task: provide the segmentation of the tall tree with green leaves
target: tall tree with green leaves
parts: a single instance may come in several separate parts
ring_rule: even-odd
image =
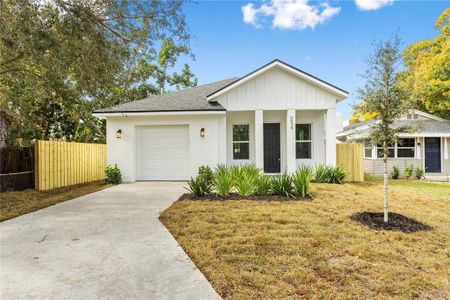
[[[392,128],[393,122],[404,112],[403,105],[403,94],[399,84],[398,72],[397,70],[400,63],[401,56],[399,48],[400,44],[400,39],[396,36],[392,39],[387,41],[379,42],[375,47],[374,53],[367,59],[367,69],[364,75],[365,81],[365,86],[358,90],[363,103],[355,109],[362,109],[367,112],[376,113],[378,121],[371,125],[371,135],[372,143],[383,145],[384,183],[384,221],[388,223],[388,172],[387,168],[388,154],[388,146],[394,144],[397,139],[397,134],[406,128]]]
[[[0,2],[0,109],[13,118],[10,126],[13,136],[19,136],[25,139],[37,138],[64,137],[82,141],[100,141],[104,139],[104,123],[91,117],[92,110],[145,97],[166,90],[167,86],[183,87],[197,84],[195,77],[186,66],[182,76],[175,72],[178,57],[191,54],[189,46],[190,36],[182,9],[183,0],[162,1],[124,0],[4,0]]]
[[[418,42],[409,46],[403,53],[403,59],[406,70],[401,73],[402,83],[402,87],[405,92],[407,104],[412,108],[417,108],[450,120],[450,8],[447,8],[438,18],[434,26],[441,32],[435,38]]]

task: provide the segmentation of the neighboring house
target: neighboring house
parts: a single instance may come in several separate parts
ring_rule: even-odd
[[[254,163],[268,174],[275,174],[295,171],[299,165],[306,164],[312,165],[319,164],[336,165],[336,103],[346,98],[349,94],[341,89],[281,61],[275,60],[241,78],[233,78],[148,98],[112,107],[108,109],[94,112],[96,116],[107,119],[107,150],[108,164],[117,164],[121,169],[124,181],[147,180],[185,180],[196,174],[199,166],[204,164],[213,167],[219,164],[232,164]]]
[[[393,127],[399,128],[404,126],[412,128],[412,132],[399,134],[399,139],[397,143],[389,148],[388,170],[391,171],[394,166],[398,166],[403,175],[405,165],[409,166],[413,164],[415,168],[419,167],[425,170],[425,176],[427,179],[446,180],[450,180],[450,160],[449,156],[450,146],[450,121],[438,117],[427,113],[416,110],[409,110],[400,118],[394,122]],[[383,175],[382,149],[381,145],[372,145],[370,139],[370,126],[377,120],[373,120],[347,126],[342,131],[337,133],[337,138],[343,142],[355,142],[364,144],[364,169],[366,173],[379,176]]]

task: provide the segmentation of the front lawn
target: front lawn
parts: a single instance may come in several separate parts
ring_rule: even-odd
[[[0,222],[9,219],[28,213],[53,205],[57,203],[65,201],[101,190],[107,187],[103,180],[89,183],[66,187],[45,191],[39,191],[32,189],[21,191],[4,192],[0,194]]]
[[[390,189],[391,211],[402,214],[431,226],[433,230],[408,233],[393,231],[376,231],[349,219],[352,214],[363,211],[383,211],[382,184],[371,182],[361,184],[330,185],[326,184],[313,184],[313,192],[316,198],[312,202],[296,201],[277,202],[242,200],[210,201],[205,200],[199,201],[186,200],[178,201],[160,215],[161,220],[222,297],[227,299],[284,298],[391,298],[447,297],[450,293],[448,272],[450,219],[449,194],[437,195],[430,193],[419,193],[395,186]]]

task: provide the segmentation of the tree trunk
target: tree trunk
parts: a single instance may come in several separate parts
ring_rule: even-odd
[[[387,144],[385,141],[383,144],[383,154],[384,174],[384,222],[388,223],[388,174],[387,161],[388,153]]]

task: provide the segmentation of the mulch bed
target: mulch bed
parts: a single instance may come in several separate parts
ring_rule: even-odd
[[[358,222],[369,227],[370,228],[376,230],[388,230],[401,231],[407,233],[411,233],[419,231],[428,231],[433,228],[416,220],[396,213],[389,213],[388,223],[384,223],[384,216],[383,212],[359,212],[350,216],[350,219]]]
[[[216,194],[212,194],[205,197],[199,197],[193,194],[189,193],[184,193],[186,194],[181,195],[178,200],[216,200],[220,201],[231,200],[243,200],[266,201],[311,201],[314,199],[311,195],[304,198],[288,197],[277,195],[270,194],[265,196],[259,195],[255,195],[247,197],[241,196],[236,193],[232,193],[227,196],[220,196]]]

